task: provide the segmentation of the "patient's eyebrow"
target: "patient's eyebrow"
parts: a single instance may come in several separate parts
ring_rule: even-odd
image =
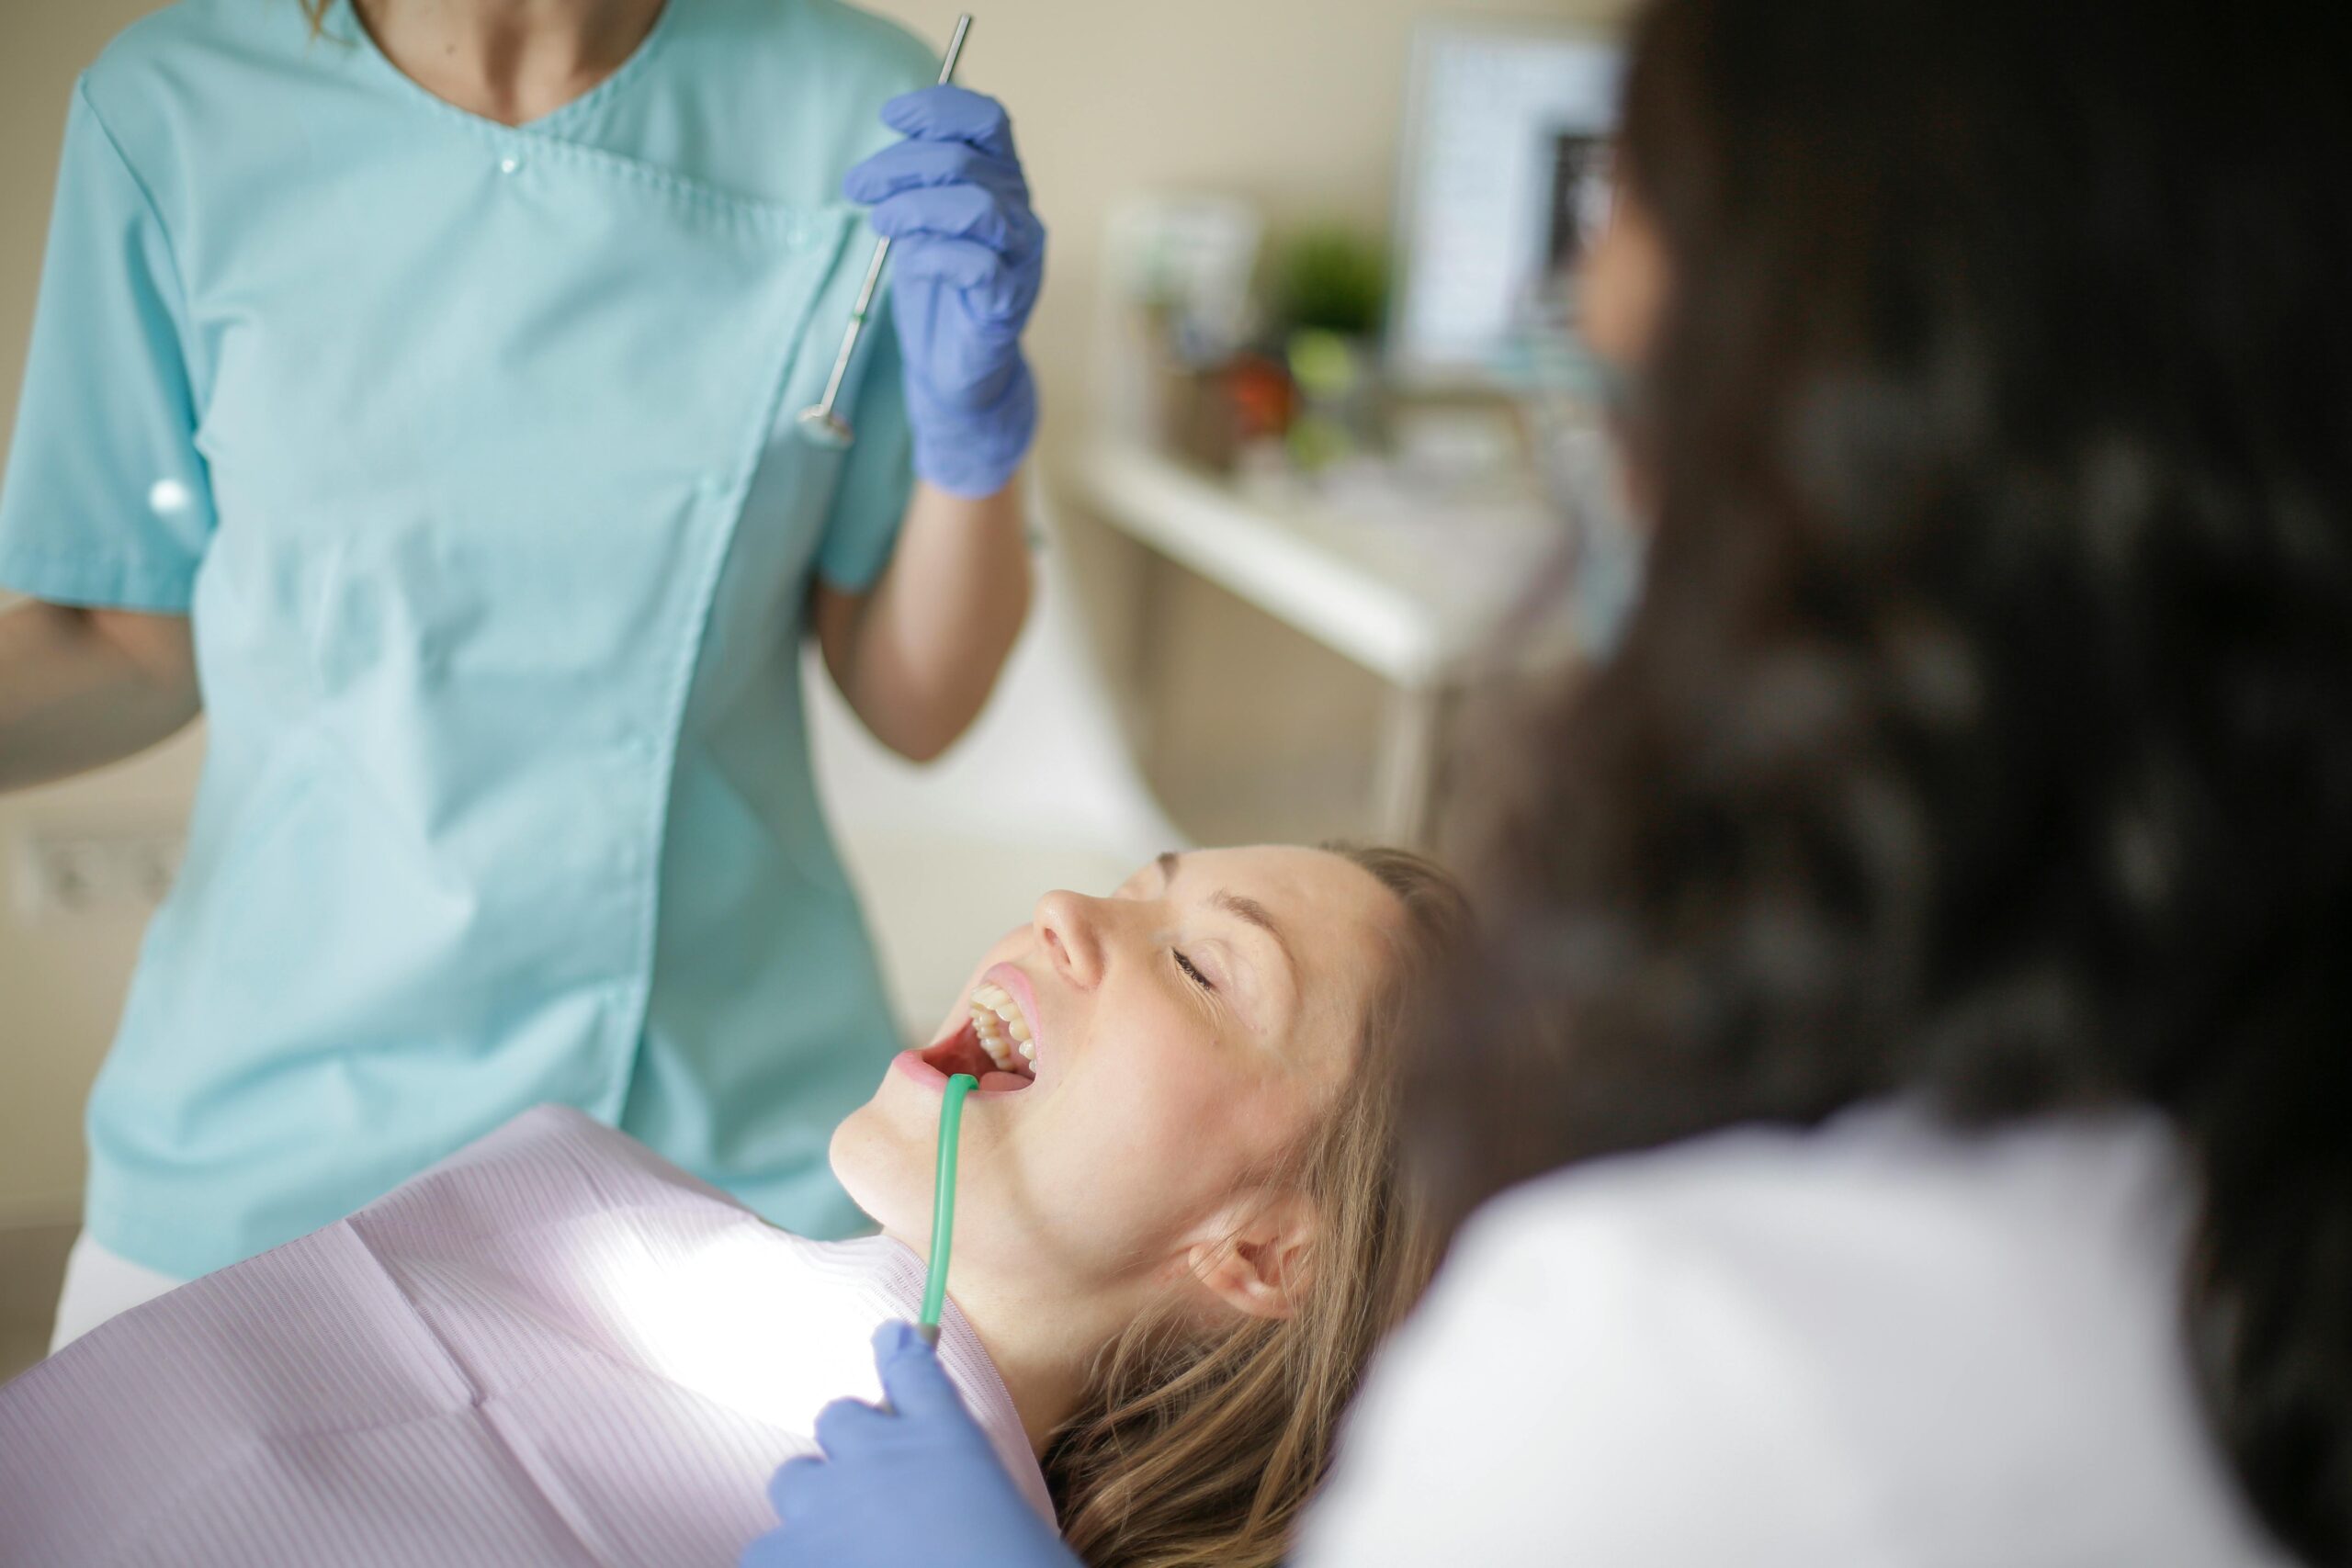
[[[1212,897],[1210,902],[1215,906],[1261,929],[1272,938],[1295,977],[1300,971],[1296,957],[1283,931],[1265,908],[1255,900],[1226,891],[1221,891]]]

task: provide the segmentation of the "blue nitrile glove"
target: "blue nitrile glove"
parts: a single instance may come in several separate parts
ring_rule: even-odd
[[[885,1323],[873,1338],[889,1412],[853,1399],[832,1403],[819,1416],[815,1434],[827,1457],[793,1459],[778,1469],[768,1491],[782,1525],[744,1549],[742,1568],[1084,1568],[1016,1488],[930,1348],[904,1322]]]
[[[907,138],[850,169],[842,186],[848,199],[870,205],[873,228],[893,241],[893,312],[901,346],[917,474],[933,484],[967,498],[992,495],[1009,483],[1035,435],[1038,415],[1035,387],[1019,342],[1041,288],[1046,235],[1034,212],[1005,111],[994,98],[948,85],[900,96],[883,106],[882,119]]]

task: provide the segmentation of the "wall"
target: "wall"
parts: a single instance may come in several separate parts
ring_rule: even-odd
[[[1102,214],[1123,191],[1208,188],[1243,193],[1290,220],[1328,216],[1380,227],[1388,205],[1409,35],[1420,0],[989,0],[980,9],[962,79],[1011,104],[1038,202],[1053,234],[1049,280],[1031,341],[1046,400],[1048,477],[1080,440]],[[136,948],[138,920],[116,917],[27,925],[7,896],[25,834],[54,827],[141,827],[183,817],[201,743],[192,735],[154,755],[71,786],[0,800],[0,1223],[72,1213],[80,1179],[79,1105],[113,1024]],[[6,0],[0,6],[0,431],[12,422],[63,108],[73,75],[121,25],[149,7],[135,0]],[[1113,540],[1079,525],[1069,545],[1099,633],[1121,652],[1139,562]],[[1453,0],[1450,14],[1601,15],[1616,9],[1608,0]],[[938,40],[950,30],[956,0],[902,0],[880,6]]]

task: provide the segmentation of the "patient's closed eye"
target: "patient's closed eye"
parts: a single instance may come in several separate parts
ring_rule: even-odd
[[[1182,972],[1204,990],[1215,991],[1217,987],[1179,949],[1174,952],[1175,962]]]

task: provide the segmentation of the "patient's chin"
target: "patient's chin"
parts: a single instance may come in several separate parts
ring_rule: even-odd
[[[922,1158],[911,1159],[877,1103],[882,1095],[854,1112],[836,1128],[829,1146],[829,1163],[837,1180],[862,1212],[885,1230],[903,1230],[910,1225],[921,1228],[928,1201],[927,1166]]]

